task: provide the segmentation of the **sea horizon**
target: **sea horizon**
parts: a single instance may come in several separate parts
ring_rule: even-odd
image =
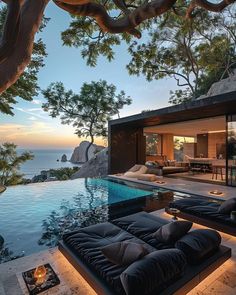
[[[28,161],[21,165],[20,170],[21,173],[24,174],[24,178],[33,178],[35,175],[39,175],[42,170],[46,170],[63,168],[67,167],[72,168],[76,166],[80,166],[82,165],[72,163],[69,161],[73,152],[74,148],[56,148],[58,149],[50,148],[22,148],[20,147],[16,149],[19,154],[26,151],[31,151],[34,155],[34,159]],[[68,162],[61,162],[61,158],[64,153],[67,157]]]

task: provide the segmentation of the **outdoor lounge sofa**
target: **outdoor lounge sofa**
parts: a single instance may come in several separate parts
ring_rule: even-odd
[[[179,209],[180,212],[176,215],[179,217],[211,228],[227,233],[231,235],[236,236],[236,221],[233,221],[230,216],[231,211],[236,210],[236,206],[231,208],[233,210],[225,210],[223,211],[219,208],[224,204],[225,207],[226,201],[220,200],[210,199],[212,198],[205,199],[196,197],[194,198],[186,198],[175,200],[177,201],[170,202],[167,208],[165,208],[166,212],[170,214],[169,208],[174,208]],[[229,199],[227,202],[230,202]]]
[[[114,220],[111,222],[107,222],[87,227],[64,235],[62,240],[59,244],[59,249],[69,261],[80,273],[96,291],[100,295],[157,295],[178,294],[184,295],[189,291],[231,256],[231,249],[227,247],[220,245],[221,239],[220,235],[216,232],[212,230],[198,230],[192,231],[186,234],[176,242],[164,242],[154,237],[154,234],[160,230],[166,225],[172,225],[168,221],[144,212],[141,212]],[[102,249],[120,242],[134,243],[140,247],[144,247],[147,252],[145,256],[135,261],[129,265],[120,265],[112,263],[104,254]]]

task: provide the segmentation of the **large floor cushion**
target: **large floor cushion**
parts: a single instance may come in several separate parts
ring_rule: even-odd
[[[229,214],[223,214],[218,212],[219,206],[220,208],[221,203],[213,200],[202,200],[195,198],[191,199],[187,199],[177,200],[169,204],[169,207],[176,208],[183,212],[209,220],[215,221],[224,224],[235,227],[236,225],[234,221],[232,221]]]
[[[141,244],[148,250],[148,253],[152,253],[157,251],[157,250],[143,241],[135,237],[131,234],[113,224],[107,222],[105,223],[99,224],[87,227],[71,233],[66,234],[63,236],[63,240],[67,247],[77,256],[99,274],[99,276],[107,282],[111,286],[115,293],[120,295],[125,294],[125,292],[120,279],[120,276],[127,267],[128,266],[122,266],[116,265],[109,261],[103,254],[101,250],[103,247],[109,245],[113,243],[124,241],[128,241]],[[180,268],[179,275],[183,274],[182,273],[182,268]],[[176,275],[176,273],[173,273],[172,280]],[[162,282],[159,282],[158,285],[162,286]],[[157,278],[157,280],[161,280],[161,278]],[[183,255],[181,253],[181,258]]]
[[[161,226],[166,224],[169,222],[168,221],[164,219],[145,212],[140,212],[134,214],[113,220],[112,223],[125,230],[146,242],[147,243],[160,250],[163,249],[167,249],[173,247],[173,245],[171,245],[165,244],[157,240],[153,235]]]

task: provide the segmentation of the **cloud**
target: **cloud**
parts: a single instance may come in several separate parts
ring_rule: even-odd
[[[30,102],[36,105],[40,105],[42,102],[40,100],[34,99],[34,100]]]
[[[32,121],[36,121],[38,119],[34,116],[30,116],[32,117],[27,118]]]
[[[41,108],[31,108],[27,109],[16,107],[15,109],[21,112],[25,113],[34,117],[37,117],[39,119],[48,119],[47,115],[46,117],[45,114]]]
[[[0,138],[4,138],[4,141],[15,141],[30,137],[35,138],[33,137],[41,135],[44,136],[48,136],[46,135],[52,133],[56,130],[53,127],[48,124],[44,122],[37,121],[33,121],[31,125],[30,126],[19,124],[4,124],[0,126]]]

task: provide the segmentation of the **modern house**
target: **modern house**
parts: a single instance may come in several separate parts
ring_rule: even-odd
[[[112,174],[125,172],[136,163],[144,164],[148,161],[162,161],[162,165],[169,167],[167,168],[163,167],[163,171],[166,176],[173,177],[179,177],[198,181],[219,183],[231,186],[236,186],[236,91],[197,100],[191,102],[142,113],[115,120],[109,121],[109,173]]]

